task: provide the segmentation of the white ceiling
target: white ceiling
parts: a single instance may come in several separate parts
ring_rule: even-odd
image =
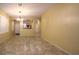
[[[18,6],[18,3],[0,3],[0,9],[2,9],[4,11],[9,15],[14,17],[21,16],[39,16],[45,12],[51,5],[52,7],[52,4],[50,3],[22,3],[22,6]],[[21,11],[21,13],[18,12]]]

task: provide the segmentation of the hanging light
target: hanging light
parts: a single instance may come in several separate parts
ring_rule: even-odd
[[[23,19],[20,15],[18,18],[15,19],[18,21],[23,21]],[[23,12],[22,11],[21,9],[18,11],[19,15]],[[22,3],[18,3],[18,6],[21,7],[22,7]]]
[[[16,19],[18,21],[23,21],[23,18],[21,16]]]
[[[15,19],[18,21],[20,21],[20,18]]]

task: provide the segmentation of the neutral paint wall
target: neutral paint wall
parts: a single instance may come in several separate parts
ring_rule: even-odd
[[[42,15],[41,20],[41,32],[42,38],[46,40],[53,45],[54,44],[62,48],[68,52],[72,54],[79,54],[79,4],[54,4],[49,10]]]
[[[8,39],[12,36],[12,29],[11,31],[12,22],[8,15],[4,12],[5,11],[0,10],[0,15],[1,15],[7,18],[8,21],[9,19],[9,31],[4,33],[0,33],[0,43],[1,43]]]

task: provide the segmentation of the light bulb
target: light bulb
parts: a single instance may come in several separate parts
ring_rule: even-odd
[[[20,18],[15,19],[18,21],[20,21]]]

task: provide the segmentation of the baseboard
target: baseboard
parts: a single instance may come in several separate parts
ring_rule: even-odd
[[[63,51],[69,55],[73,55],[68,51],[55,44],[53,44],[54,46],[62,51]]]
[[[44,39],[46,41],[52,45],[53,45],[62,51],[63,51],[69,55],[73,55],[68,51],[55,44],[52,44],[48,41]],[[42,39],[43,39],[43,38],[42,37]]]

